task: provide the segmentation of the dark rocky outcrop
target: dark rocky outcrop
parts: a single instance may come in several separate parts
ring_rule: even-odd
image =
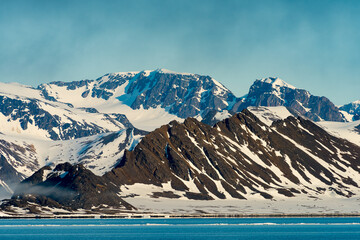
[[[348,180],[346,173],[339,178],[339,172],[346,172],[349,168],[359,173],[360,159],[360,148],[352,143],[334,137],[310,121],[302,118],[291,117],[273,123],[272,127],[268,127],[248,111],[244,111],[218,123],[213,128],[194,119],[186,119],[184,124],[173,122],[158,129],[145,136],[133,151],[126,151],[120,164],[103,177],[119,185],[125,184],[130,185],[136,183],[153,184],[159,186],[168,182],[176,182],[177,190],[183,191],[187,197],[200,199],[217,197],[221,199],[225,197],[224,192],[219,191],[217,181],[221,183],[225,191],[233,197],[244,198],[246,194],[257,193],[266,198],[273,198],[271,194],[267,193],[266,189],[275,189],[278,193],[289,197],[302,192],[311,190],[318,194],[317,186],[311,182],[312,177],[318,179],[322,185],[331,187],[343,195],[349,196],[353,194],[345,185],[357,186]],[[189,181],[193,182],[198,188],[199,193],[190,192],[185,183]],[[273,170],[275,168],[281,172],[281,176]],[[291,185],[298,188],[287,187]]]
[[[168,73],[160,71],[153,71],[149,76],[141,73],[130,83],[127,89],[127,94],[131,95],[140,93],[132,103],[131,108],[138,109],[141,105],[146,109],[159,106],[167,108],[169,112],[182,118],[193,117],[201,113],[201,115],[206,115],[209,110],[218,110],[227,109],[230,103],[236,100],[234,95],[227,89],[210,77],[194,74],[186,74]]]
[[[72,165],[67,163],[57,165],[53,170],[49,165],[42,168],[19,184],[12,198],[2,205],[2,209],[6,209],[11,206],[15,206],[26,201],[44,206],[69,209],[71,210],[82,209],[89,209],[103,205],[117,208],[132,209],[135,208],[118,196],[119,188],[110,183],[105,182],[103,178],[95,175],[81,165]]]

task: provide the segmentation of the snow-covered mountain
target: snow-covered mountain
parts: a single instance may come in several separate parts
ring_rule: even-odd
[[[316,121],[320,120],[343,121],[343,116],[339,111],[327,98],[314,96],[305,90],[298,89],[277,78],[268,78],[255,81],[245,98],[237,98],[224,86],[209,76],[203,76],[195,74],[177,73],[162,69],[158,70],[107,74],[95,80],[85,80],[70,82],[55,82],[40,85],[36,89],[31,87],[17,84],[8,84],[0,83],[0,119],[3,123],[0,127],[0,132],[9,135],[21,135],[21,137],[40,138],[49,138],[53,140],[66,140],[119,130],[134,126],[139,129],[150,131],[173,120],[180,120],[190,117],[205,119],[210,123],[217,120],[210,121],[211,117],[220,118],[239,111],[250,106],[286,106],[293,114],[304,116]],[[352,106],[348,109],[355,109],[356,101]],[[351,110],[354,114],[356,110]]]
[[[357,121],[355,120],[360,120],[360,100],[341,106],[339,109],[345,112],[350,115],[349,118],[350,122],[352,120]]]
[[[360,122],[354,117],[351,122],[343,122],[351,116],[355,116],[359,105],[343,106],[340,110],[326,98],[311,95],[308,91],[296,88],[277,78],[267,78],[255,81],[245,98],[237,98],[224,86],[209,76],[185,73],[177,73],[162,69],[158,70],[107,74],[95,80],[85,80],[70,82],[54,82],[40,85],[36,88],[12,83],[0,83],[0,189],[5,197],[15,190],[15,185],[45,166],[40,179],[33,183],[34,187],[59,183],[65,168],[75,172],[79,169],[82,177],[89,169],[94,176],[90,182],[99,178],[106,182],[115,184],[122,192],[110,187],[111,195],[131,196],[136,195],[146,196],[203,199],[242,198],[250,199],[254,196],[273,198],[302,194],[314,196],[325,194],[336,194],[340,196],[350,196],[358,193],[356,174],[360,140]],[[230,116],[246,108],[250,110],[236,115]],[[283,147],[294,149],[295,155]],[[66,162],[79,167],[72,169]],[[318,126],[305,118],[317,121]],[[265,171],[271,178],[263,177]],[[65,187],[73,186],[69,181]],[[87,196],[86,191],[80,191]]]
[[[0,135],[0,187],[1,185],[0,198],[9,197],[19,182],[30,176],[37,170],[44,166],[54,166],[60,163],[68,162],[72,164],[81,164],[95,174],[101,176],[118,164],[122,157],[125,149],[133,149],[136,145],[147,132],[133,128],[128,128],[117,131],[99,134],[91,136],[76,139],[57,141],[53,141],[45,139],[20,139],[16,136]]]
[[[127,119],[125,115],[117,113],[106,114],[97,112],[95,109],[81,107],[75,108],[70,104],[50,101],[44,98],[39,90],[26,86],[14,84],[6,84],[0,83],[0,122],[1,120],[0,132],[7,135],[12,135],[21,138],[25,137],[29,138],[61,140],[73,139],[111,131],[115,131],[129,127],[133,127]]]
[[[123,129],[134,126],[140,129],[152,130],[172,120],[179,120],[189,117],[199,117],[204,116],[211,110],[220,110],[231,108],[236,99],[234,95],[220,83],[210,77],[193,74],[175,73],[163,69],[159,70],[108,74],[95,80],[85,80],[70,82],[54,82],[47,84],[43,84],[35,88],[14,83],[0,83],[0,118],[1,122],[0,131],[5,134],[19,134],[37,138],[49,138],[53,140],[62,140],[73,139]]]
[[[265,79],[256,80],[250,88],[247,95],[235,104],[232,110],[238,112],[250,106],[286,106],[293,114],[306,117],[314,121],[345,121],[345,119],[338,109],[328,98],[311,95],[308,91],[296,88],[289,84],[278,78],[263,78]]]
[[[87,80],[67,83],[61,82],[55,82],[47,84],[43,84],[39,86],[43,96],[52,101],[66,103],[78,108],[92,108],[102,113],[124,113],[130,121],[135,127],[146,130],[153,130],[161,125],[175,119],[184,119],[188,117],[192,117],[205,116],[210,110],[221,110],[231,108],[237,99],[228,89],[211,77],[196,74],[178,73],[163,69],[158,69],[153,71],[148,71],[107,74],[95,80]]]
[[[192,116],[201,117],[210,111],[230,108],[236,99],[232,93],[218,82],[210,77],[193,74],[177,73],[162,69],[151,71],[145,71],[107,74],[95,80],[85,80],[70,82],[55,82],[41,85],[35,88],[14,83],[0,83],[0,131],[4,143],[0,143],[6,149],[8,145],[17,146],[9,149],[23,149],[23,152],[1,153],[3,169],[11,168],[14,173],[0,176],[2,190],[11,191],[12,185],[27,177],[42,166],[50,162],[57,163],[65,161],[83,164],[96,173],[103,174],[105,170],[110,170],[113,164],[121,158],[124,148],[131,148],[146,132],[137,129],[152,130],[173,120],[182,120],[187,117]],[[111,147],[99,144],[101,138],[108,135],[113,137],[118,144],[111,143]],[[78,153],[84,146],[98,146],[84,155]],[[103,170],[99,169],[93,166],[103,166]],[[131,133],[135,133],[134,138],[130,137]],[[100,157],[103,161],[96,160]],[[62,140],[55,142],[51,140]],[[104,161],[109,158],[113,160]]]

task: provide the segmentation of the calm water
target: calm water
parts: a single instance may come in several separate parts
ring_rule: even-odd
[[[0,220],[0,240],[11,239],[82,239],[249,239],[253,240],[260,239],[324,239],[328,240],[335,239],[360,239],[360,218],[248,218],[244,219],[226,218],[215,218],[211,219],[18,219]]]

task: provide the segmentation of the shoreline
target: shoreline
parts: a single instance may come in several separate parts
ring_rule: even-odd
[[[338,214],[331,213],[327,214],[134,214],[112,215],[75,215],[77,214],[71,215],[30,215],[8,216],[0,216],[0,220],[3,219],[158,219],[162,219],[201,218],[337,218],[356,217],[360,217],[360,214],[348,214],[346,213],[342,214]]]

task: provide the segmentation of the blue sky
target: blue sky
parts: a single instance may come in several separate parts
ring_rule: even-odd
[[[290,0],[286,1],[268,0],[247,1],[237,0],[191,0],[130,0],[126,1],[62,0],[53,1],[43,0],[0,0],[0,82],[16,82],[36,86],[41,83],[53,81],[71,81],[85,79],[94,79],[109,72],[132,71],[148,69],[165,68],[180,72],[189,72],[209,75],[221,82],[238,96],[246,94],[250,86],[255,79],[271,76],[276,76],[297,87],[309,90],[314,95],[326,96],[336,104],[340,105],[360,99],[360,1],[341,0],[337,1],[323,0],[302,1]]]

